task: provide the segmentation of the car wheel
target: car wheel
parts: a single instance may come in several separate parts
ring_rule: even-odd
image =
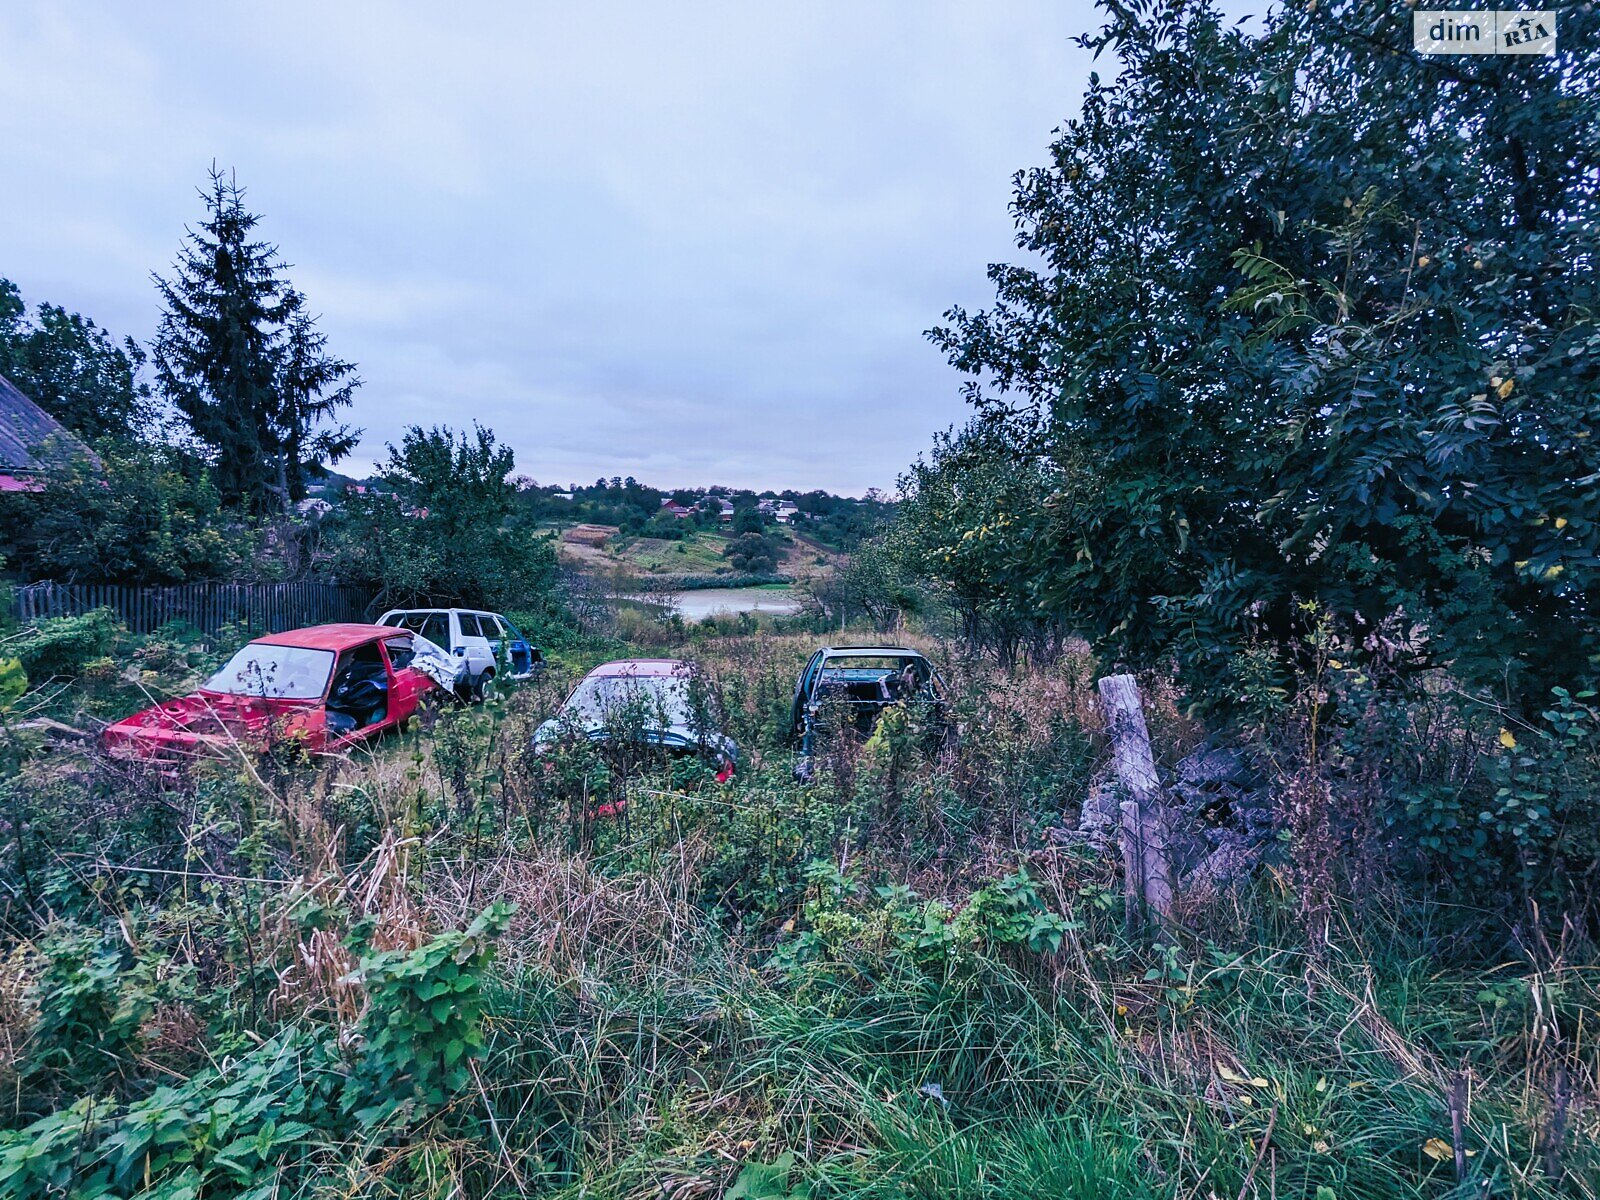
[[[478,681],[475,690],[475,697],[478,702],[487,702],[495,696],[496,683],[493,671],[485,671]]]

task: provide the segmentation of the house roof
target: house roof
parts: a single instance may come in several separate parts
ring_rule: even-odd
[[[87,446],[4,377],[0,375],[0,473],[35,473],[68,463],[75,457],[82,456],[94,461],[94,456]]]

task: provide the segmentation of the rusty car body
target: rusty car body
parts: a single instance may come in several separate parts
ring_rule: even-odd
[[[293,745],[309,753],[340,750],[406,724],[426,693],[450,679],[454,664],[444,651],[411,632],[383,626],[350,623],[321,625],[272,634],[247,643],[196,692],[151,706],[107,726],[100,737],[103,748],[113,758],[175,766],[194,759],[262,751],[277,745]]]

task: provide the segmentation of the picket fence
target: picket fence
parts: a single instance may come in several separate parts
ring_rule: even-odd
[[[141,587],[120,585],[36,583],[15,588],[16,617],[24,624],[50,617],[77,616],[101,607],[110,608],[131,631],[148,634],[173,621],[181,621],[208,635],[230,627],[257,635],[328,622],[369,621],[376,615],[373,593],[361,587],[310,581],[283,583],[244,583],[204,582],[165,587]]]

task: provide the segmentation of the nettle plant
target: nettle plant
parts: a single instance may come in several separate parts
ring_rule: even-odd
[[[505,928],[517,906],[495,901],[464,930],[443,933],[419,948],[382,951],[363,958],[358,972],[369,997],[362,1023],[364,1049],[357,1076],[360,1086],[348,1094],[362,1124],[376,1123],[403,1111],[436,1110],[470,1082],[469,1061],[482,1047],[483,981],[493,955],[495,936]]]
[[[773,957],[777,965],[791,968],[812,960],[870,946],[882,947],[925,970],[945,970],[978,956],[1011,949],[1043,956],[1059,952],[1069,934],[1083,925],[1050,909],[1024,867],[977,889],[959,910],[942,899],[925,900],[905,884],[879,885],[871,894],[876,903],[859,903],[857,882],[831,862],[818,860],[807,871],[808,895],[803,908],[804,928]]]

